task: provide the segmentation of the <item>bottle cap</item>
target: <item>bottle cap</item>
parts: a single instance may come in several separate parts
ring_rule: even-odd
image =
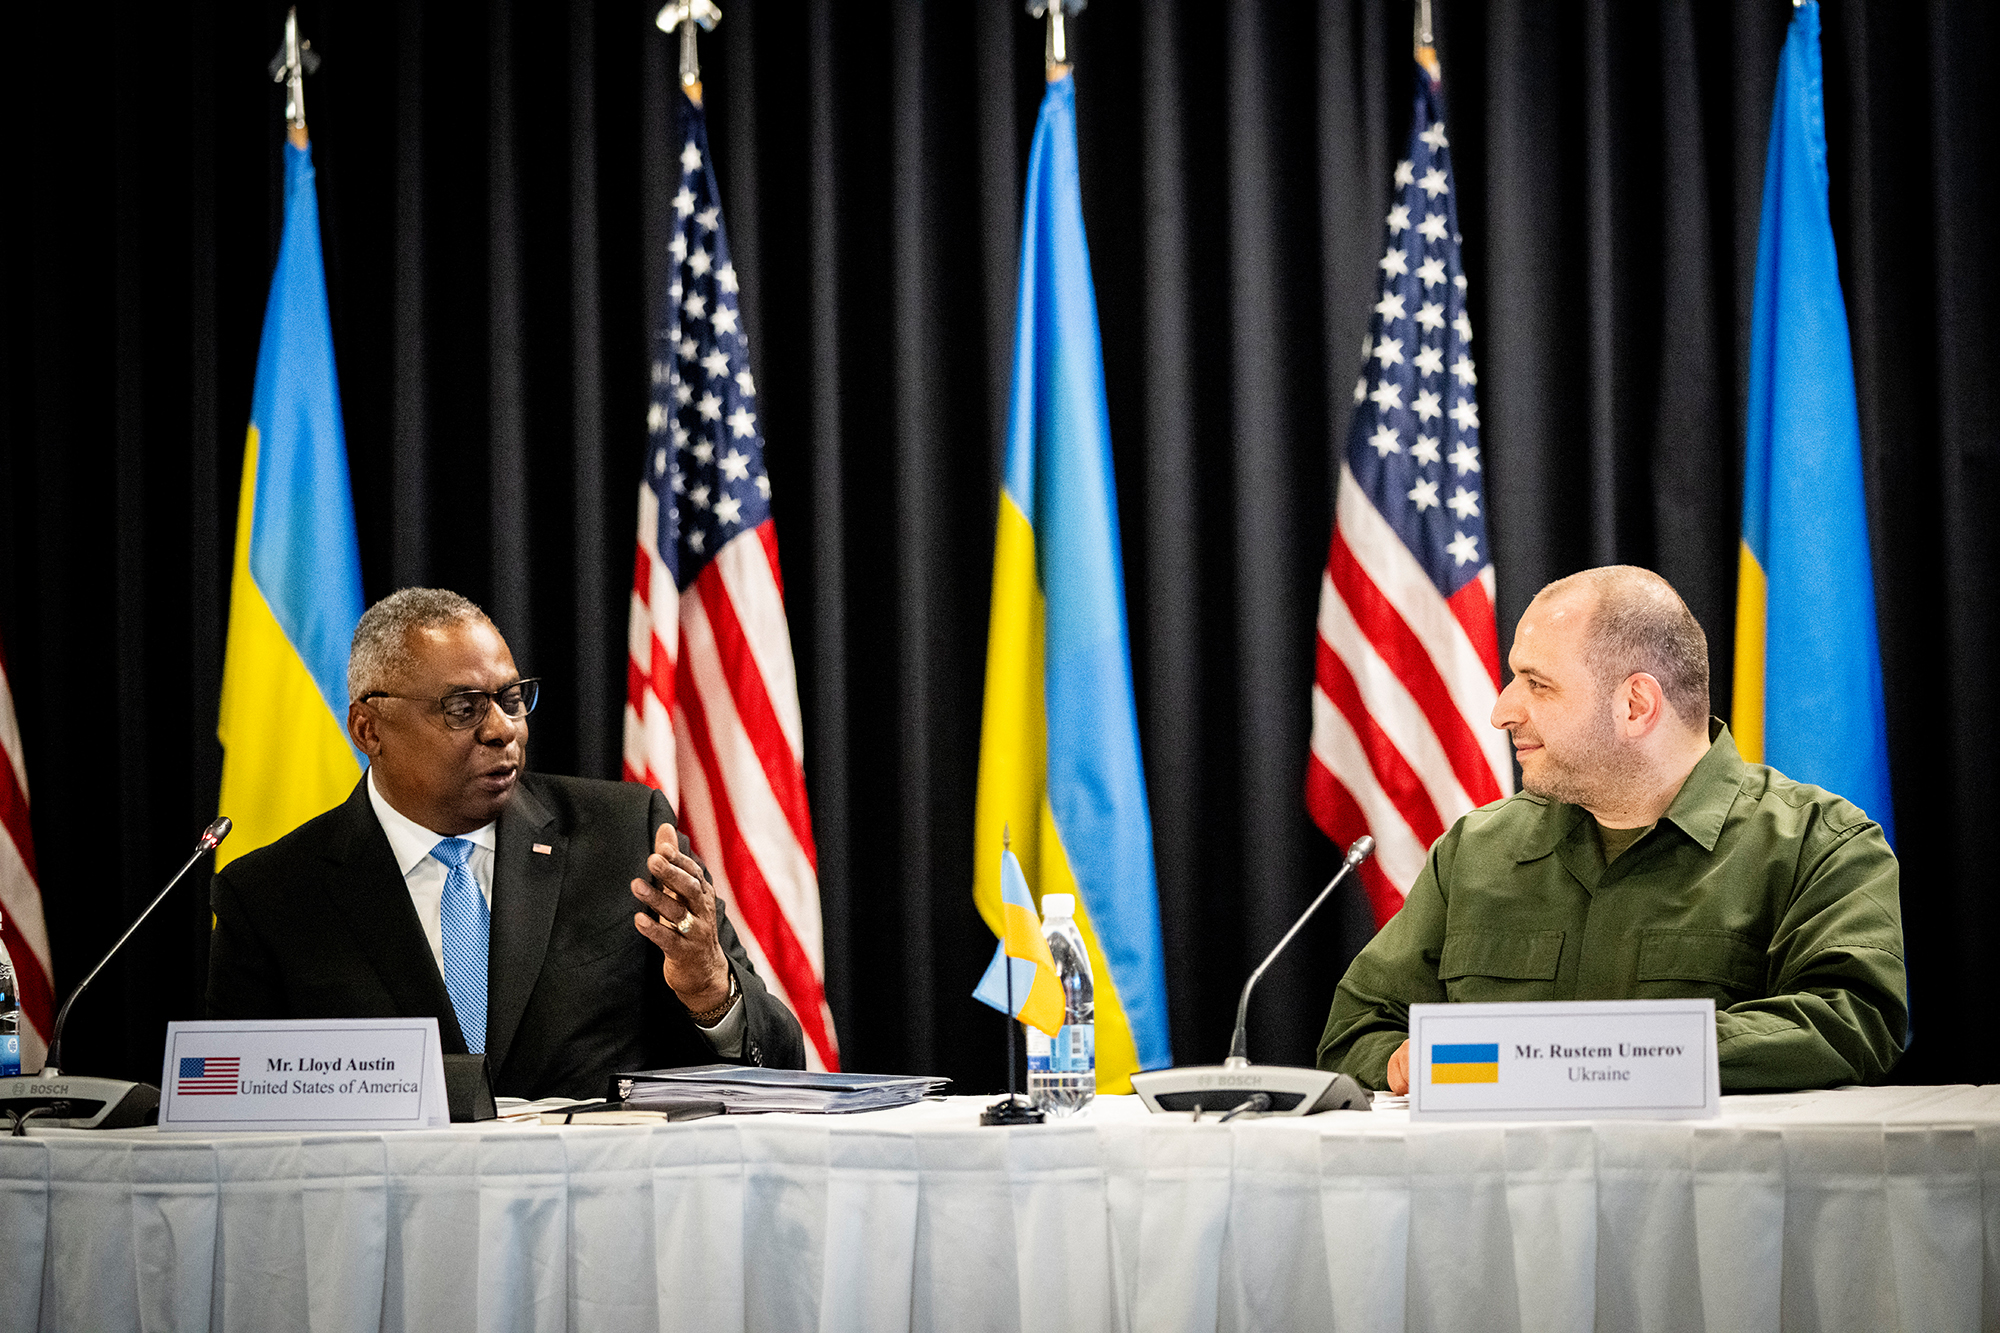
[[[1040,898],[1044,921],[1073,918],[1075,909],[1075,895],[1063,893],[1046,893]]]

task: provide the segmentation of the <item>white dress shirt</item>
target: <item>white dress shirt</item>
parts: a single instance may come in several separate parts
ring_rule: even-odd
[[[426,936],[433,958],[442,973],[441,899],[448,871],[446,865],[429,854],[447,836],[428,830],[393,807],[380,793],[369,770],[368,787],[371,804],[388,840]],[[497,820],[460,837],[475,846],[467,865],[490,915],[497,840]]]
[[[373,780],[372,766],[367,775],[369,798],[403,876],[434,959],[442,975],[441,899],[448,868],[429,853],[446,836],[427,829],[397,810],[383,797]],[[460,837],[475,845],[467,866],[491,915],[498,821],[494,821]],[[721,1057],[732,1059],[740,1058],[746,1018],[740,1001],[710,1028],[697,1025]]]

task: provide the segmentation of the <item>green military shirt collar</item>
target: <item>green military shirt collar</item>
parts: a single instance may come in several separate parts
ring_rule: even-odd
[[[1724,722],[1712,717],[1709,726],[1711,747],[1692,770],[1662,818],[1673,823],[1706,851],[1713,852],[1747,769]],[[1524,840],[1517,862],[1526,863],[1548,855],[1591,817],[1584,808],[1523,792],[1522,798],[1543,803],[1547,811],[1532,835]]]
[[[1741,757],[1725,722],[1712,717],[1709,724],[1711,747],[1693,769],[1663,816],[1709,852],[1713,851],[1739,790],[1748,765]]]

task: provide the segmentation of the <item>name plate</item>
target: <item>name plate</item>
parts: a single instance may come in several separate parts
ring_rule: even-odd
[[[1484,1119],[1542,1120],[1616,1118],[1678,1119],[1715,1117],[1719,1112],[1719,1076],[1712,999],[1577,1002],[1420,1004],[1410,1006],[1410,1112],[1412,1119],[1457,1120]]]
[[[446,1126],[449,1120],[437,1019],[412,1019],[190,1021],[169,1023],[161,1083],[160,1130],[189,1132],[405,1129]]]

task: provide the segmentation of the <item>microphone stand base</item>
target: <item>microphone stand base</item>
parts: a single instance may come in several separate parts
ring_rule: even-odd
[[[988,1106],[982,1113],[980,1123],[984,1126],[1008,1126],[1038,1124],[1045,1123],[1045,1113],[1017,1094],[1010,1094],[1004,1098]]]
[[[18,1076],[0,1080],[0,1132],[19,1132],[27,1125],[77,1129],[112,1129],[137,1127],[157,1123],[160,1092],[152,1085],[121,1080],[54,1073]]]
[[[1226,1112],[1235,1110],[1260,1092],[1270,1099],[1270,1110],[1245,1115],[1296,1116],[1332,1110],[1369,1110],[1373,1095],[1349,1076],[1323,1070],[1246,1064],[1239,1066],[1188,1067],[1137,1073],[1132,1078],[1134,1090],[1150,1112]]]

